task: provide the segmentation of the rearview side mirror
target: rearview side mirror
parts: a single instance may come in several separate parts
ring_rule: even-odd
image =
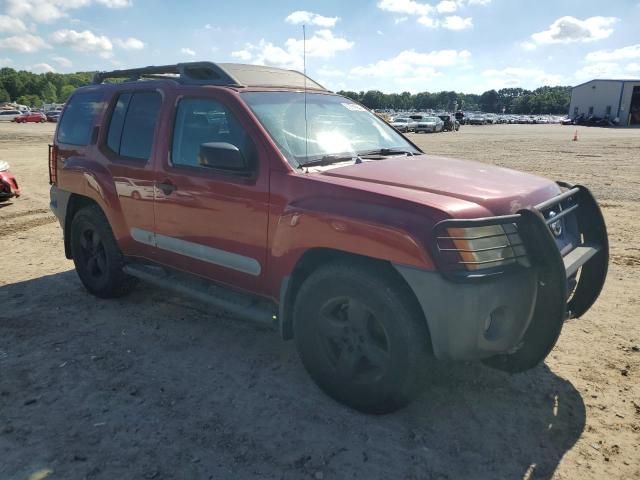
[[[199,158],[199,164],[204,167],[232,171],[242,171],[247,169],[247,163],[244,157],[238,148],[234,145],[224,142],[209,142],[200,145]]]

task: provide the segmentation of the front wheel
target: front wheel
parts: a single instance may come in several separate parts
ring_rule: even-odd
[[[103,298],[113,298],[122,296],[129,292],[135,281],[134,279],[123,272],[124,260],[114,237],[110,226],[101,209],[96,204],[84,208],[77,212],[72,221],[70,243],[71,251],[77,274],[87,290],[95,296]]]
[[[306,370],[323,391],[336,400],[362,412],[380,414],[392,412],[406,405],[421,392],[432,359],[429,336],[425,320],[411,293],[399,286],[399,282],[382,269],[365,266],[335,263],[325,266],[311,274],[303,284],[297,296],[294,310],[295,336],[298,350]]]

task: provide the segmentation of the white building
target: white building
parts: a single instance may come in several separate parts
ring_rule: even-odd
[[[569,112],[569,116],[574,117],[580,114],[591,115],[602,118],[608,115],[610,119],[620,118],[620,125],[625,126],[636,125],[640,126],[640,80],[604,80],[596,79],[573,87]]]

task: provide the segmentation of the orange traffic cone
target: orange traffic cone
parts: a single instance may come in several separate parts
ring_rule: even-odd
[[[573,141],[578,141],[578,132],[576,128],[573,138]]]

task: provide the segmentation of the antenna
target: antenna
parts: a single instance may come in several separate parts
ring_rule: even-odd
[[[302,25],[303,33],[303,64],[304,86],[304,109],[305,131],[305,162],[308,162],[308,131],[307,108],[307,86],[306,63],[306,25],[304,24]]]

